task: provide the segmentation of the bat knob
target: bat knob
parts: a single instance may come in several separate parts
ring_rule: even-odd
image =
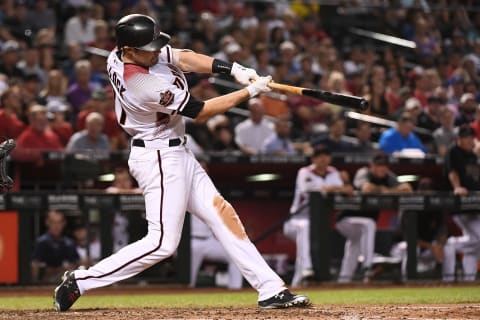
[[[365,99],[363,99],[360,101],[359,108],[362,112],[363,111],[367,110],[369,108],[369,104],[367,100]]]

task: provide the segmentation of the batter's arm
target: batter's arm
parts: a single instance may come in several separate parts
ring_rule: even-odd
[[[213,58],[206,55],[201,54],[191,51],[185,51],[175,50],[178,54],[178,66],[182,71],[187,72],[208,73],[212,73]]]
[[[242,102],[263,92],[268,92],[272,90],[267,86],[271,81],[271,76],[267,76],[265,77],[261,77],[256,80],[244,88],[225,95],[213,98],[205,101],[203,107],[196,117],[196,121],[201,123],[206,121],[215,115],[223,113]]]
[[[212,117],[218,114],[221,114],[227,111],[231,108],[237,105],[246,100],[250,97],[249,91],[245,88],[222,96],[221,96],[210,99],[206,101],[202,109],[199,113],[195,119],[195,121],[201,123],[205,122]]]
[[[214,73],[227,74],[233,76],[237,82],[244,85],[248,85],[252,81],[256,80],[260,77],[254,69],[245,67],[236,62],[232,62],[224,61],[191,51],[175,50],[173,59],[183,72]]]

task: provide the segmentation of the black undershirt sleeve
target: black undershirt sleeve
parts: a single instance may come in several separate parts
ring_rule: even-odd
[[[183,109],[178,113],[180,114],[187,117],[194,119],[196,118],[203,108],[205,103],[205,102],[196,99],[192,96],[190,94],[190,97],[187,103]]]

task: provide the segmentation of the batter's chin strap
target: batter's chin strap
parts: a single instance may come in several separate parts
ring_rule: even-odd
[[[12,188],[13,184],[13,180],[8,176],[7,171],[6,164],[7,158],[11,151],[16,147],[16,142],[12,139],[8,139],[0,144],[0,192],[5,192]]]

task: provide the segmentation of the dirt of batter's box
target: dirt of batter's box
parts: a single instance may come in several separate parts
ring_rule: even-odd
[[[34,310],[26,311],[14,311],[0,310],[0,319],[33,319],[37,320],[50,319],[81,320],[86,319],[91,320],[98,319],[107,320],[116,319],[120,320],[141,319],[201,319],[224,320],[273,319],[316,319],[323,320],[329,319],[352,320],[382,319],[389,320],[399,319],[412,320],[416,319],[429,320],[437,319],[450,320],[480,319],[480,304],[456,304],[454,305],[314,305],[308,308],[301,308],[266,310],[262,310],[255,307],[201,308],[197,307],[185,308],[157,308],[135,309],[75,309],[62,313],[58,313],[54,311]]]

